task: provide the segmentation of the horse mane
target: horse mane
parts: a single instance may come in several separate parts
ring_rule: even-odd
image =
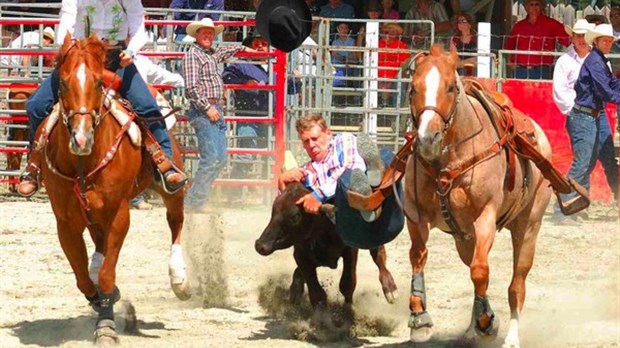
[[[106,56],[106,45],[94,34],[89,37],[81,40],[66,39],[56,57],[56,69],[60,71],[65,71],[68,73],[73,73],[80,61],[77,57],[82,57],[85,64],[98,78],[102,75],[105,64]]]

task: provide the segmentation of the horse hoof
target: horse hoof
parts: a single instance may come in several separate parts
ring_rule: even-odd
[[[398,298],[398,294],[397,290],[393,290],[395,291],[385,291],[384,294],[385,297],[387,302],[390,304],[394,304],[395,302]]]
[[[433,331],[431,327],[421,327],[423,328],[414,329],[416,328],[411,328],[410,335],[410,341],[414,343],[424,343],[430,340],[431,336],[432,338]]]
[[[418,313],[410,313],[410,316],[408,325],[411,329],[410,334],[410,341],[416,343],[423,343],[428,341],[431,337],[433,333],[432,329],[433,323],[429,313],[426,311]]]
[[[186,278],[180,283],[176,283],[171,280],[171,287],[177,298],[182,301],[186,301],[190,299],[192,295],[191,292],[191,287],[187,278]]]
[[[108,319],[104,319],[97,323],[97,327],[95,331],[95,345],[104,347],[107,346],[115,346],[120,344],[120,339],[115,329],[115,324],[113,320]]]
[[[486,340],[493,340],[497,337],[499,329],[499,321],[494,315],[489,325],[489,327],[483,330],[476,325],[475,326],[475,331],[478,337],[479,336],[481,339]]]

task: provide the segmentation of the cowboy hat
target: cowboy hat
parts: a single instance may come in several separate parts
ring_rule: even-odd
[[[594,29],[595,25],[591,23],[584,19],[580,19],[575,22],[575,23],[572,28],[569,26],[565,26],[565,30],[568,35],[571,36],[574,34],[585,34],[589,31],[593,29]]]
[[[43,31],[43,37],[46,37],[52,40],[53,43],[55,40],[55,33],[53,28],[49,27],[45,27]]]
[[[211,18],[206,17],[198,21],[194,21],[189,24],[186,29],[187,34],[192,37],[196,37],[195,36],[199,29],[207,27],[208,28],[213,28],[216,36],[217,35],[224,31],[224,26],[220,25],[216,26]]]
[[[614,36],[613,28],[611,24],[599,24],[594,28],[589,31],[585,34],[585,39],[586,43],[591,45],[594,40],[599,37],[612,37],[614,41],[620,39],[620,37]]]
[[[258,8],[256,15],[256,27],[259,33],[274,47],[286,52],[290,52],[300,46],[310,33],[312,26],[312,19],[309,7],[303,0],[263,0]]]
[[[605,23],[609,23],[609,22],[608,18],[604,15],[600,14],[590,14],[585,16],[586,22],[587,20],[590,24],[591,23],[599,22],[599,24]]]

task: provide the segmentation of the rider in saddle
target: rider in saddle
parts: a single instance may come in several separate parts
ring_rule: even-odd
[[[133,63],[134,54],[146,43],[147,37],[144,27],[144,10],[140,0],[62,0],[57,42],[63,42],[68,31],[74,39],[84,38],[93,33],[108,43],[109,47],[106,68],[117,73],[123,79],[118,92],[131,103],[137,115],[146,118],[157,118],[162,116],[159,108]],[[30,125],[30,147],[32,151],[36,131],[58,100],[59,76],[56,69],[46,78],[28,101],[26,107]],[[149,129],[161,147],[151,153],[154,158],[159,157],[160,161],[158,168],[173,168],[162,173],[164,189],[172,193],[182,188],[188,178],[180,170],[170,164],[172,157],[172,145],[164,121],[160,121],[148,123]],[[28,197],[37,191],[40,163],[35,163],[31,157],[26,170],[21,177],[17,192]],[[166,156],[161,156],[162,149]]]

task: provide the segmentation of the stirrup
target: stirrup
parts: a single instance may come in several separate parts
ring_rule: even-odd
[[[34,163],[29,163],[26,168],[24,172],[20,175],[19,182],[17,186],[17,192],[23,197],[28,198],[34,195],[38,190],[40,185],[39,184],[39,169]],[[33,186],[32,190],[29,192],[22,190],[22,184],[26,185],[29,184]]]
[[[558,200],[558,204],[562,213],[567,216],[574,214],[582,210],[586,209],[590,205],[590,201],[588,191],[584,188],[572,178],[567,178],[568,183],[571,187],[577,194],[576,196],[566,201],[562,201],[558,192],[554,191]]]
[[[161,173],[158,169],[157,172],[160,177],[161,185],[164,191],[169,194],[174,194],[183,188],[188,180],[187,176],[182,172],[174,167],[174,169],[170,169],[165,173]],[[183,177],[179,182],[175,183],[170,183],[165,179],[173,174],[181,174]]]

